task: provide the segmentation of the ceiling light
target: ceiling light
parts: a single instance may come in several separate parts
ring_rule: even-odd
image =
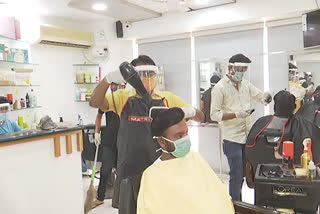
[[[103,11],[107,9],[107,5],[105,3],[101,2],[97,2],[92,4],[92,9],[98,11]]]

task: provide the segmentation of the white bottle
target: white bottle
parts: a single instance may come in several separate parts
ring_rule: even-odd
[[[311,160],[310,160],[308,168],[309,170],[309,175],[311,179],[315,178],[316,176],[316,168],[313,161]]]
[[[32,107],[37,107],[37,98],[35,93],[33,89],[31,89],[31,95],[30,95],[32,102]]]

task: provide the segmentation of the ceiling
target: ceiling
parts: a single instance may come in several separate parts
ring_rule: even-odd
[[[235,3],[236,0],[98,0],[100,1],[106,1],[108,6],[107,10],[102,12],[91,10],[91,3],[97,0],[0,0],[0,15],[10,15],[20,13],[24,13],[32,11],[34,15],[62,18],[74,20],[95,20],[105,18],[132,22],[160,17],[164,14],[171,13],[178,13],[196,10],[211,7],[232,3]],[[10,9],[5,8],[10,6]]]
[[[34,15],[61,18],[75,20],[97,20],[105,17],[98,14],[88,12],[73,8],[68,7],[69,0],[0,0],[0,14],[6,16],[16,16],[22,14],[30,13],[30,12]]]
[[[75,8],[80,10],[98,14],[114,18],[119,20],[132,22],[155,18],[161,16],[166,13],[175,13],[184,12],[202,9],[231,3],[235,3],[236,0],[103,0],[107,2],[108,8],[105,12],[96,12],[91,9],[91,4],[93,0],[70,0],[68,7]]]

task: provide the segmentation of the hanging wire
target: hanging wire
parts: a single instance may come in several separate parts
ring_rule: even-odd
[[[318,2],[318,0],[315,0],[315,2],[318,8],[320,9]]]

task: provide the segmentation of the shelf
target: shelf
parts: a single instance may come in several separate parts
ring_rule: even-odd
[[[34,107],[25,108],[17,109],[12,109],[11,112],[15,111],[28,110],[37,108],[41,108],[41,106],[38,106]]]
[[[41,85],[0,85],[0,87],[38,87]]]
[[[75,83],[73,84],[80,85],[95,85],[100,83]]]
[[[0,34],[0,40],[7,40],[13,42],[17,42],[24,43],[30,45],[30,42],[22,40],[19,40],[7,37]]]
[[[99,64],[73,64],[73,66],[99,66]]]
[[[75,102],[90,102],[88,101],[87,101],[75,100]]]
[[[25,65],[26,66],[35,66],[40,64],[28,63],[13,62],[8,61],[0,60],[0,65],[4,65],[8,66],[12,65],[10,66],[17,66],[17,65],[21,66]]]

